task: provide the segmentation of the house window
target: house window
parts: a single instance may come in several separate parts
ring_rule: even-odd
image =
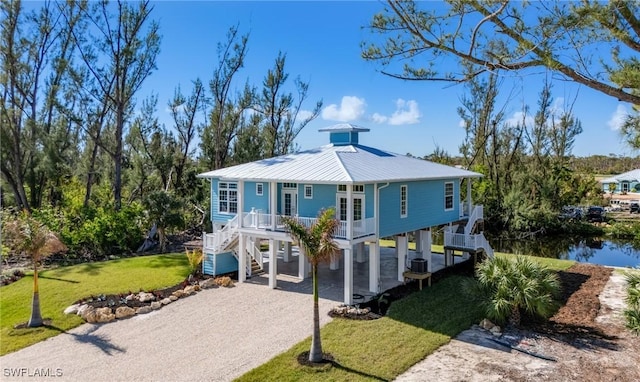
[[[360,185],[362,184],[358,185],[352,185],[352,191],[356,193],[364,193],[364,185]],[[347,185],[343,184],[337,186],[337,191],[340,192],[346,192],[347,190]]]
[[[312,185],[305,185],[304,188],[304,198],[307,199],[312,199],[313,197],[313,189]]]
[[[408,198],[407,191],[407,185],[402,185],[400,188],[400,211],[401,217],[407,217],[407,196]]]
[[[256,195],[259,196],[263,196],[263,183],[256,183]]]
[[[622,187],[621,188],[622,192],[628,192],[629,190],[629,183],[627,182],[622,182],[621,185]]]
[[[446,211],[451,210],[454,208],[454,187],[453,182],[448,182],[444,184],[445,188],[445,209]]]
[[[237,213],[238,205],[237,183],[220,182],[218,185],[219,207],[219,212],[225,214],[233,214]]]
[[[297,189],[297,183],[283,183],[282,187],[288,189]]]
[[[354,198],[353,201],[353,219],[354,221],[358,221],[362,220],[362,198]]]

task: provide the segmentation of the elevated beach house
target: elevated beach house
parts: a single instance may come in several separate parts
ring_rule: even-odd
[[[352,303],[354,258],[360,264],[368,260],[369,291],[380,293],[380,255],[379,238],[396,238],[399,280],[403,281],[403,272],[407,270],[408,237],[415,237],[417,254],[425,260],[430,273],[432,229],[444,226],[445,258],[453,262],[452,250],[459,250],[471,253],[484,252],[491,256],[493,252],[476,224],[483,219],[483,206],[473,205],[471,198],[471,181],[482,174],[364,146],[359,143],[359,135],[368,129],[349,124],[339,124],[319,130],[329,133],[329,144],[317,148],[207,172],[198,176],[210,180],[212,233],[205,233],[203,239],[204,273],[216,275],[238,270],[238,282],[242,282],[264,266],[259,244],[268,242],[269,286],[275,289],[277,282],[277,255],[283,252],[285,259],[291,255],[291,240],[282,223],[282,216],[293,216],[303,223],[311,224],[321,209],[334,207],[340,226],[335,238],[341,249],[344,263],[344,303]],[[300,258],[298,276],[302,279],[308,277],[309,263]],[[461,188],[466,189],[466,197],[461,201]]]

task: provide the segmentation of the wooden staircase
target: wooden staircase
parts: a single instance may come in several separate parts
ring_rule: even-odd
[[[254,276],[259,275],[265,273],[264,269],[258,263],[254,258],[251,258],[251,276]]]

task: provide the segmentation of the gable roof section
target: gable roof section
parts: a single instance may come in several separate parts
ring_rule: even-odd
[[[405,181],[429,179],[441,179],[470,177],[474,178],[483,176],[481,174],[424,160],[387,152],[360,145],[327,145],[318,148],[216,170],[200,174],[199,178],[217,178],[231,180],[261,181],[266,182],[274,181],[283,182],[340,184]]]
[[[635,169],[628,172],[623,173],[600,181],[602,183],[617,183],[622,181],[635,182],[640,182],[640,169]]]

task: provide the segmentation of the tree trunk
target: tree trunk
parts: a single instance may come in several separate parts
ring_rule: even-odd
[[[313,330],[311,346],[309,354],[309,361],[315,363],[320,363],[323,359],[320,331],[319,309],[319,305],[318,301],[319,297],[318,288],[318,276],[317,263],[313,262],[312,263],[313,296],[314,302],[313,313],[314,317],[313,322]]]
[[[520,325],[521,317],[519,308],[517,305],[513,305],[511,309],[511,313],[509,319],[509,324],[512,326],[518,326]]]
[[[38,266],[34,265],[34,289],[32,302],[32,306],[31,317],[28,323],[28,327],[39,327],[43,325],[43,320],[41,315],[40,306],[39,296],[38,279],[38,274],[37,267]]]

